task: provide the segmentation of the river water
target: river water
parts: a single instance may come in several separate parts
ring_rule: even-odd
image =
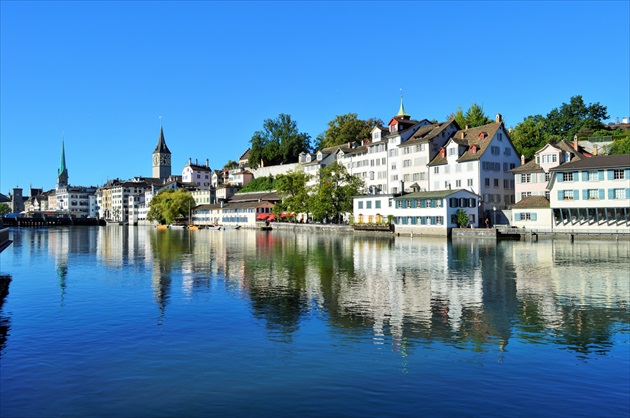
[[[537,242],[506,242],[314,234],[272,231],[162,231],[140,227],[61,227],[46,229],[12,229],[13,245],[0,255],[0,273],[11,276],[9,291],[0,308],[0,417],[288,416],[389,416],[523,417],[540,416],[627,417],[630,413],[630,242],[545,240]]]

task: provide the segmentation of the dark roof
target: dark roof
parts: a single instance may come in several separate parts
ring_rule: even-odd
[[[516,174],[525,173],[544,172],[544,171],[540,165],[535,162],[535,160],[531,160],[525,164],[510,170],[511,173]]]
[[[573,160],[550,169],[550,171],[564,171],[580,169],[612,168],[619,168],[623,167],[626,168],[630,167],[630,154],[623,154],[619,155],[594,156],[578,160]]]
[[[446,190],[426,191],[410,193],[402,195],[398,197],[394,198],[395,200],[406,199],[416,199],[439,198],[443,198],[451,195],[460,191],[464,191],[474,195],[476,194],[466,189],[448,189]]]
[[[449,120],[449,121],[427,125],[421,127],[406,141],[400,145],[401,147],[408,146],[420,143],[425,143],[429,141],[437,136],[441,133],[451,124],[455,124],[457,126],[454,120]]]
[[[0,194],[0,203],[6,203],[11,202],[11,199],[9,198],[5,195],[1,193]]]
[[[550,203],[544,196],[540,196],[536,195],[537,196],[528,196],[524,198],[512,206],[512,208],[520,209],[529,208],[550,208]]]
[[[238,193],[232,196],[229,200],[230,203],[238,202],[253,201],[278,201],[282,199],[278,196],[276,192],[253,192],[251,193]]]
[[[154,151],[154,153],[158,152],[160,153],[171,154],[170,150],[168,148],[164,139],[163,129],[164,128],[160,127],[160,133],[157,145]]]
[[[248,160],[250,155],[250,148],[249,148],[240,156],[239,161],[244,160]]]

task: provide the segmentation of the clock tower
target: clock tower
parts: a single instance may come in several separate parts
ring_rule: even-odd
[[[157,145],[152,155],[152,177],[164,180],[168,178],[171,174],[171,153],[166,144],[164,139],[163,128],[160,126],[160,133]]]

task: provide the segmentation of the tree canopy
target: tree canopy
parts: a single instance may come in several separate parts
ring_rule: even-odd
[[[299,153],[311,151],[311,137],[306,133],[299,132],[296,122],[292,120],[290,115],[285,114],[281,114],[275,119],[266,119],[263,124],[263,129],[255,132],[250,141],[251,145],[249,161],[249,165],[254,169],[259,168],[261,161],[264,166],[298,162]]]
[[[188,219],[191,209],[195,207],[195,202],[193,197],[188,191],[180,189],[176,190],[170,189],[166,189],[159,192],[156,196],[151,199],[149,206],[150,208],[146,219],[152,221],[157,221],[161,224],[170,224],[177,219],[183,217]]]
[[[486,115],[483,110],[483,106],[481,106],[473,102],[470,107],[464,112],[460,105],[455,113],[448,115],[446,119],[454,119],[460,128],[464,130],[467,125],[470,128],[472,128],[485,125],[493,122],[493,120]]]
[[[352,197],[359,194],[359,190],[364,186],[364,181],[350,174],[342,164],[336,162],[321,169],[319,182],[314,189],[310,201],[311,212],[315,218],[321,220],[325,219],[340,223],[342,214],[346,212],[352,212],[353,207],[353,202]]]
[[[223,168],[228,170],[231,169],[237,168],[239,166],[238,162],[232,160],[228,160],[226,164],[225,164]]]
[[[324,148],[341,145],[351,142],[360,142],[371,138],[371,131],[374,127],[383,125],[383,120],[376,118],[371,118],[366,120],[358,119],[357,113],[348,113],[343,115],[337,116],[332,121],[328,122],[328,129],[317,137],[316,149],[320,150]]]
[[[309,192],[307,184],[311,176],[301,171],[289,171],[288,173],[278,175],[276,179],[277,191],[278,195],[282,198],[281,202],[275,205],[274,210],[275,213],[309,213]]]
[[[526,117],[522,122],[516,125],[511,134],[511,138],[517,151],[528,159],[532,158],[535,152],[547,143],[564,139],[572,140],[575,135],[579,137],[587,137],[598,131],[607,128],[602,121],[608,118],[607,108],[599,103],[585,104],[582,96],[572,96],[569,103],[563,103],[560,107],[552,109],[546,116],[538,115]]]
[[[258,192],[276,190],[276,179],[271,175],[269,176],[260,177],[254,179],[240,190],[240,192]]]
[[[11,213],[11,209],[9,205],[5,203],[0,203],[0,216],[3,216],[8,214]]]

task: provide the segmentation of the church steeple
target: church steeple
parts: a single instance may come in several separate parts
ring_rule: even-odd
[[[64,187],[68,185],[68,171],[66,166],[65,155],[65,147],[63,135],[62,136],[62,150],[61,155],[60,166],[58,170],[58,176],[57,187]]]
[[[164,180],[171,176],[171,153],[166,144],[162,126],[160,123],[160,133],[157,145],[152,154],[153,159],[152,172],[152,177]]]
[[[403,101],[403,95],[402,90],[401,88],[400,103],[400,108],[398,114],[395,116],[398,118],[408,119],[410,116],[405,111]]]

